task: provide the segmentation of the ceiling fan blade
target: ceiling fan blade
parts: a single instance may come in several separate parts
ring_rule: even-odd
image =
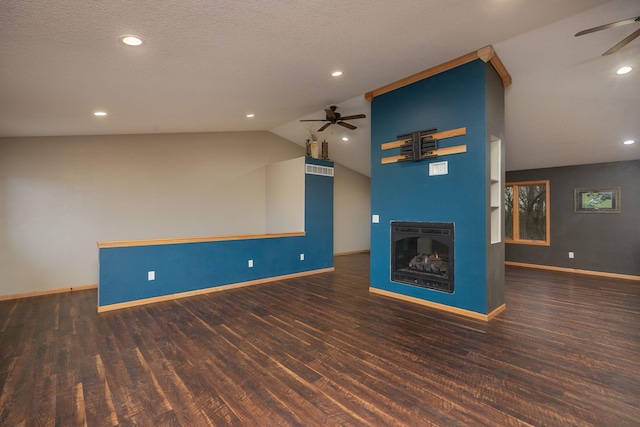
[[[340,121],[337,124],[352,130],[356,129],[357,127],[348,123]]]
[[[324,131],[327,127],[331,125],[330,121],[329,123],[324,124],[319,130],[318,128],[318,132],[320,132]]]
[[[610,28],[612,28],[640,21],[640,16],[623,20],[618,21],[600,26],[584,30],[579,32],[575,34],[576,37],[587,34]]]
[[[302,119],[304,120],[300,120],[300,122],[305,122],[322,121],[329,121],[325,119]]]
[[[329,108],[325,108],[324,111],[326,112],[327,118],[328,119],[334,120],[336,117],[333,110]]]
[[[634,32],[618,43],[610,49],[604,53],[603,53],[602,57],[616,52],[626,45],[639,36],[640,36],[640,29],[639,29]]]
[[[366,118],[366,115],[364,114],[359,114],[355,115],[347,116],[343,116],[342,115],[341,120],[351,120],[363,118]]]

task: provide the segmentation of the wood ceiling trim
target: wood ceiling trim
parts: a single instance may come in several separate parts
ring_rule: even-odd
[[[492,46],[487,46],[477,51],[479,58],[485,62],[489,61],[492,65],[502,80],[504,89],[512,84],[512,79],[505,66],[500,59],[495,51]]]
[[[478,50],[459,57],[404,78],[376,89],[365,94],[365,99],[370,102],[375,97],[408,85],[424,79],[460,66],[480,58],[483,62],[490,62],[501,78],[505,88],[512,84],[512,79],[501,60],[500,60],[492,46],[487,46]]]

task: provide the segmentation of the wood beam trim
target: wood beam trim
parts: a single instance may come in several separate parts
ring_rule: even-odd
[[[472,52],[470,53],[417,73],[369,92],[365,93],[365,97],[370,103],[375,97],[408,85],[424,79],[460,66],[472,61],[478,58],[477,52]]]
[[[434,150],[431,153],[439,157],[441,156],[455,154],[464,153],[468,150],[466,145],[458,145],[460,146],[447,147]],[[393,156],[387,157],[381,159],[381,164],[386,164],[395,163],[405,158],[406,157],[402,155]]]
[[[190,238],[159,239],[137,240],[120,241],[100,242],[97,243],[99,249],[106,248],[141,246],[166,245],[171,244],[196,243],[220,241],[246,240],[288,237],[298,237],[305,236],[306,232],[291,232],[289,233],[261,234],[233,235],[225,236],[194,237]]]
[[[478,58],[485,62],[490,62],[500,77],[503,83],[503,87],[507,87],[511,85],[512,81],[511,77],[506,68],[491,45],[485,47],[478,50]]]
[[[466,127],[463,127],[455,129],[440,132],[428,135],[424,138],[430,139],[434,139],[438,140],[443,139],[459,136],[466,135]],[[381,144],[381,150],[386,150],[400,147],[409,141],[411,141],[411,138],[407,138],[409,139],[398,140]]]
[[[370,102],[375,97],[408,85],[473,61],[477,59],[481,59],[485,62],[490,62],[497,71],[503,82],[503,85],[506,89],[512,82],[511,77],[500,59],[499,59],[492,46],[487,46],[478,50],[459,57],[428,69],[417,73],[381,87],[366,93],[364,98]]]
[[[496,53],[494,51],[494,55],[491,57],[490,62],[493,67],[496,71],[501,79],[504,87],[505,88],[509,87],[512,83],[512,79],[510,75],[505,66]]]
[[[495,54],[495,52],[493,48],[489,45],[477,50],[477,57],[486,63],[487,62],[491,60]]]

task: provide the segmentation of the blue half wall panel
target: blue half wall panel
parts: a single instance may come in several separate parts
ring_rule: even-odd
[[[333,176],[308,174],[303,169],[295,179],[305,179],[305,229],[303,235],[276,237],[256,237],[234,240],[201,241],[193,242],[99,247],[99,281],[98,304],[99,309],[107,306],[224,286],[325,269],[333,267]],[[332,162],[306,158],[305,163],[333,168]],[[150,281],[147,274],[154,271],[155,279]],[[249,267],[250,259],[254,267]]]

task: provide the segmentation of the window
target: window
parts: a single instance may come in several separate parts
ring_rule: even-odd
[[[550,222],[549,209],[549,180],[539,181],[507,183],[505,187],[505,243],[511,243],[550,246],[549,227]],[[517,209],[513,206],[517,202]]]

